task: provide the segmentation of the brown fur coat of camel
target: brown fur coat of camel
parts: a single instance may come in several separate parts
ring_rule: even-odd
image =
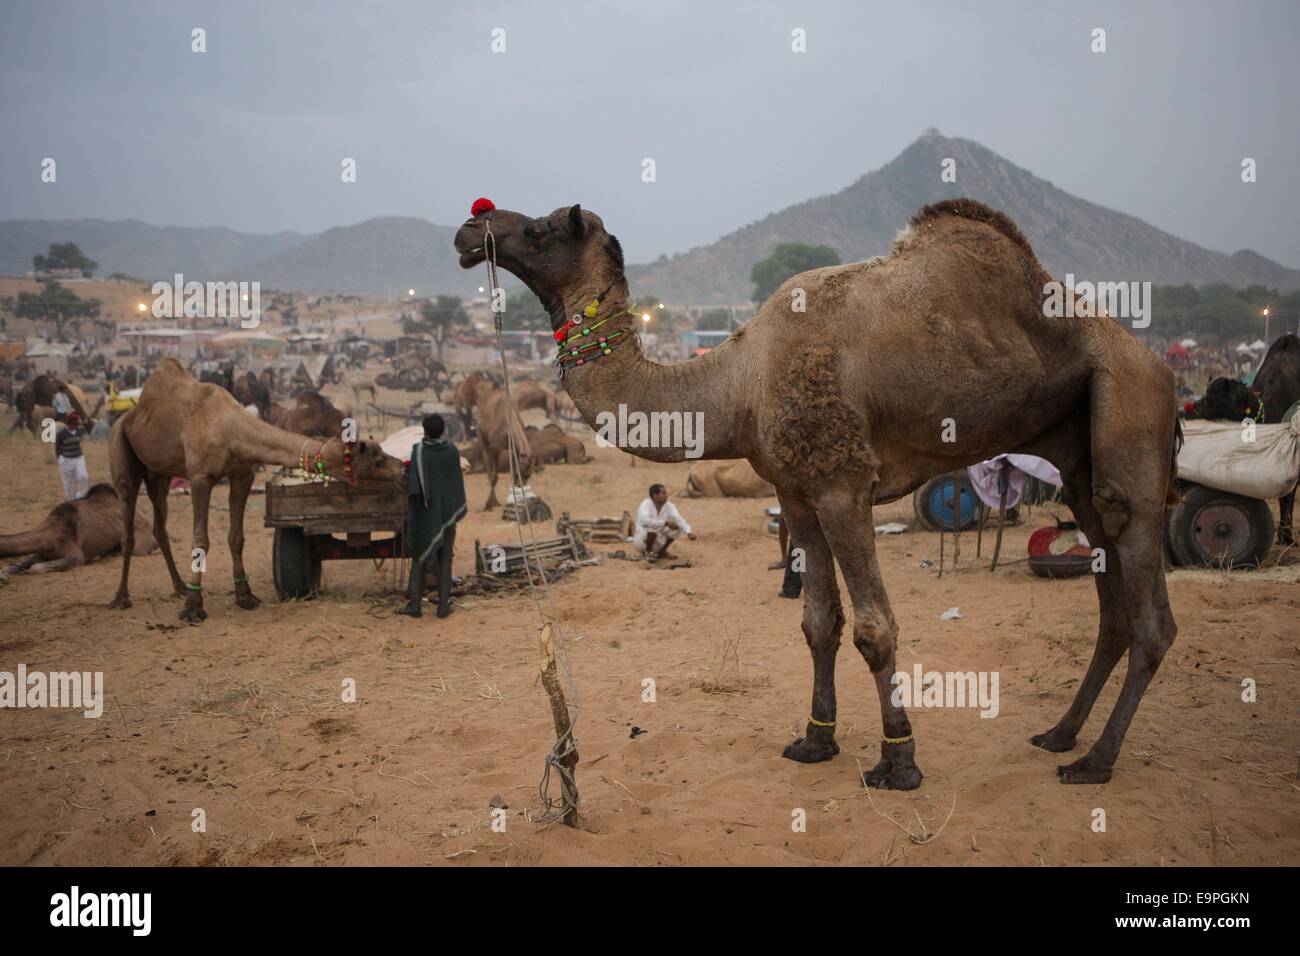
[[[0,582],[8,575],[26,572],[38,573],[66,571],[121,550],[124,538],[121,501],[111,485],[102,483],[91,486],[83,498],[63,502],[54,507],[40,525],[30,531],[13,534],[0,534],[0,558],[19,557],[24,559],[0,570]],[[139,556],[151,553],[157,546],[146,522],[137,514],[132,542],[133,555]]]
[[[206,618],[201,585],[209,547],[208,522],[212,487],[224,477],[230,482],[230,525],[228,544],[232,555],[236,605],[249,611],[260,604],[248,582],[243,562],[245,505],[252,486],[254,465],[319,466],[332,477],[343,477],[344,444],[339,440],[305,437],[277,428],[246,412],[229,392],[218,386],[196,382],[174,359],[164,358],[145,385],[137,405],[117,420],[110,434],[110,462],[114,485],[122,501],[125,528],[134,529],[136,503],[141,483],[146,486],[154,511],[154,535],[160,545],[175,593],[186,598],[179,619],[196,624]],[[190,483],[193,514],[192,579],[182,583],[166,535],[167,495],[171,477],[186,478]],[[356,478],[383,477],[397,482],[405,478],[403,463],[384,454],[374,441],[354,443],[352,469]],[[124,557],[120,586],[110,607],[130,608],[128,584],[134,531],[129,529],[124,539]]]
[[[1176,633],[1165,585],[1162,546],[1166,501],[1172,493],[1177,430],[1172,373],[1118,322],[1108,318],[1047,318],[1043,306],[1051,279],[1016,226],[998,211],[964,198],[922,207],[886,258],[809,271],[791,278],[727,341],[695,360],[667,367],[646,360],[628,304],[621,248],[597,216],[573,205],[539,218],[499,209],[476,215],[459,229],[454,243],[465,269],[482,263],[491,249],[499,265],[521,279],[549,310],[555,330],[590,307],[605,336],[623,336],[608,354],[567,371],[563,383],[589,424],[622,413],[703,415],[703,458],[745,458],[775,487],[793,544],[805,552],[803,629],[813,663],[812,703],[804,735],[785,748],[785,757],[802,762],[826,761],[837,755],[835,662],[845,622],[835,567],[842,572],[853,607],[852,639],[875,679],[883,730],[879,762],[862,777],[868,787],[910,789],[921,785],[913,730],[904,705],[893,698],[898,628],[887,597],[872,535],[874,503],[898,500],[931,477],[1008,451],[1039,455],[1061,469],[1064,496],[1090,541],[1106,557],[1105,572],[1093,575],[1101,610],[1097,644],[1090,666],[1062,720],[1031,743],[1055,753],[1071,750],[1108,676],[1127,650],[1128,666],[1122,689],[1102,732],[1085,756],[1057,769],[1064,783],[1102,783],[1109,779],[1134,712]],[[684,461],[684,447],[661,443],[626,450],[653,461]]]

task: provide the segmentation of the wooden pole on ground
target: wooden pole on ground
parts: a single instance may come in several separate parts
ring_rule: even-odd
[[[577,827],[579,798],[576,782],[576,769],[579,757],[572,736],[569,710],[557,666],[553,625],[547,622],[542,629],[539,641],[541,656],[541,680],[549,699],[557,741],[561,754],[557,762],[562,770],[559,774],[564,808],[562,821],[568,826]]]

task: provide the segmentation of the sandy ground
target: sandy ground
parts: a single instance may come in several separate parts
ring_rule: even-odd
[[[974,534],[963,535],[960,572],[939,578],[919,562],[938,558],[938,535],[917,531],[879,539],[883,570],[901,629],[899,667],[1000,673],[1000,712],[991,720],[970,709],[912,709],[924,786],[908,793],[862,791],[858,770],[875,762],[880,719],[869,672],[847,637],[839,659],[840,757],[811,767],[780,759],[781,749],[804,725],[812,680],[797,602],[777,598],[776,541],[764,532],[763,501],[678,501],[701,538],[680,548],[695,567],[673,570],[609,558],[554,585],[581,697],[579,778],[586,828],[537,825],[538,784],[553,733],[537,670],[537,615],[527,594],[464,597],[447,621],[395,617],[395,567],[353,561],[326,564],[322,599],[284,605],[274,600],[262,498],[250,504],[247,553],[253,587],[266,603],[254,613],[235,608],[231,593],[224,490],[216,494],[205,625],[182,626],[158,555],[135,562],[130,611],[108,611],[121,565],[116,556],[69,573],[18,577],[0,588],[0,670],[103,670],[107,707],[98,721],[64,710],[0,710],[0,864],[452,864],[1007,864],[1295,865],[1300,854],[1300,789],[1297,784],[1300,557],[1256,573],[1176,572],[1169,583],[1180,634],[1134,721],[1112,782],[1103,786],[1062,786],[1053,771],[1061,759],[1027,745],[1063,713],[1091,655],[1097,606],[1090,580],[1040,581],[1019,561],[990,574],[974,556]],[[682,488],[687,467],[636,465],[615,450],[598,450],[593,465],[549,467],[533,484],[557,513],[614,514],[635,508],[652,479]],[[27,436],[0,438],[0,531],[32,527],[62,497],[51,454]],[[472,573],[473,541],[512,541],[514,526],[478,510],[487,495],[484,477],[467,481],[473,512],[461,526],[456,573]],[[1021,559],[1030,530],[1050,522],[1049,509],[1035,509],[1024,526],[1009,530],[1004,554]],[[1092,743],[1116,697],[1122,666],[1109,683],[1075,753]],[[171,526],[178,553],[189,552],[189,499],[173,495]],[[87,445],[92,478],[107,479],[106,443]],[[508,805],[506,833],[490,829],[490,800],[499,794]],[[909,503],[879,508],[877,521],[911,519]],[[727,643],[739,642],[739,667],[718,664]],[[1258,703],[1241,702],[1242,678],[1258,681]],[[357,702],[340,699],[346,678],[356,680]],[[206,812],[207,832],[192,832],[194,809]],[[657,682],[656,702],[641,700],[646,677]],[[791,830],[798,809],[806,811],[806,833]],[[1106,811],[1106,832],[1092,830],[1097,808]],[[954,605],[963,619],[939,620]]]

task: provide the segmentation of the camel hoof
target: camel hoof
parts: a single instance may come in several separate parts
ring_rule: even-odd
[[[206,612],[200,600],[187,599],[186,603],[179,615],[179,620],[192,624],[198,624],[205,620],[207,616]]]
[[[240,608],[246,610],[254,610],[261,606],[262,602],[250,590],[248,592],[236,595],[235,604]]]
[[[912,790],[919,788],[924,776],[913,761],[881,760],[874,768],[862,774],[862,780],[864,787],[875,789]]]
[[[784,758],[803,763],[814,763],[828,760],[839,754],[839,747],[833,738],[828,740],[816,740],[806,737],[795,740],[785,748],[782,755]]]
[[[1101,767],[1088,755],[1071,764],[1058,766],[1057,773],[1062,783],[1069,784],[1103,784],[1108,782],[1112,775],[1112,769],[1108,767]]]
[[[133,605],[128,595],[117,595],[108,606],[111,609],[119,610],[128,609]]]
[[[1062,735],[1054,728],[1048,732],[1030,737],[1030,743],[1034,746],[1055,753],[1065,752],[1073,749],[1077,743],[1077,737]]]

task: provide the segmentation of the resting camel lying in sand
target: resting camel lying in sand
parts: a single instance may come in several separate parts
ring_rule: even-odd
[[[734,461],[699,461],[692,466],[687,477],[686,487],[680,495],[687,498],[718,497],[759,498],[774,496],[777,492],[772,484],[759,476],[747,460],[741,459]]]
[[[211,488],[223,478],[230,480],[228,545],[232,556],[236,605],[249,611],[261,604],[250,588],[243,563],[244,514],[256,464],[298,466],[337,478],[344,477],[345,444],[339,439],[306,438],[275,427],[246,412],[229,392],[217,385],[197,383],[175,359],[164,358],[143,388],[138,404],[117,420],[110,434],[110,461],[114,485],[121,498],[126,530],[121,584],[110,608],[131,607],[128,587],[136,502],[141,484],[146,485],[154,511],[154,536],[159,542],[175,594],[186,597],[179,619],[196,624],[206,618],[201,588],[209,545],[208,525]],[[172,477],[185,478],[190,482],[193,514],[192,577],[188,583],[180,580],[166,534],[167,492]],[[384,477],[397,483],[406,477],[403,463],[383,453],[377,442],[355,442],[351,447],[354,478]]]
[[[837,756],[835,663],[845,622],[835,566],[841,571],[854,605],[853,640],[874,678],[883,723],[879,762],[862,776],[867,787],[913,789],[921,784],[912,726],[895,688],[897,625],[888,600],[871,530],[874,504],[898,500],[936,475],[1008,452],[1043,456],[1061,470],[1064,497],[1093,546],[1106,554],[1106,571],[1093,575],[1101,610],[1096,651],[1071,705],[1056,725],[1030,742],[1052,752],[1070,751],[1116,663],[1128,652],[1127,674],[1105,728],[1085,756],[1057,770],[1062,782],[1091,785],[1108,781],[1136,709],[1177,632],[1165,585],[1162,549],[1166,503],[1173,493],[1178,436],[1172,372],[1117,321],[1066,308],[1067,318],[1048,317],[1044,307],[1056,284],[1015,224],[1003,214],[973,200],[956,198],[921,208],[885,258],[807,271],[786,281],[729,340],[694,360],[666,367],[646,359],[630,303],[621,247],[597,216],[574,204],[537,219],[478,201],[453,241],[465,269],[483,263],[489,254],[539,296],[561,341],[562,382],[590,426],[626,416],[700,415],[704,426],[704,459],[747,459],[775,487],[793,545],[805,550],[803,631],[812,657],[812,702],[804,736],[786,746],[784,757],[805,763]],[[639,441],[630,453],[659,462],[685,461],[685,442]]]
[[[10,574],[29,572],[36,573],[66,571],[120,550],[123,544],[123,513],[120,500],[110,484],[100,483],[91,487],[83,498],[61,503],[53,508],[43,522],[33,530],[14,534],[0,534],[0,557],[20,557],[24,559],[0,570],[0,583]],[[136,516],[132,543],[133,555],[146,555],[158,547],[147,524],[141,516]]]
[[[305,391],[297,397],[295,404],[287,408],[272,406],[281,410],[269,420],[276,427],[301,435],[328,438],[341,438],[345,416],[344,412],[334,406],[329,399],[315,391]]]

